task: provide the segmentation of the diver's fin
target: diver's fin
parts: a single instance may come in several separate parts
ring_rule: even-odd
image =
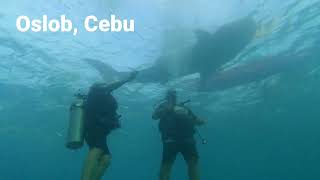
[[[114,69],[109,65],[103,62],[93,59],[85,58],[87,59],[82,59],[85,61],[95,69],[97,70],[105,82],[112,82],[123,78],[127,73],[123,72],[119,72]]]

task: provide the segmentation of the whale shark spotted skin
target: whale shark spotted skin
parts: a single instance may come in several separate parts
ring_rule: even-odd
[[[140,71],[136,80],[137,82],[148,83],[165,83],[173,79],[196,73],[200,73],[201,81],[205,82],[213,72],[217,72],[220,67],[237,56],[252,40],[256,34],[257,26],[255,22],[252,18],[248,17],[225,25],[219,28],[215,33],[211,33],[199,30],[195,32],[197,37],[197,41],[188,52],[187,56],[182,56],[183,58],[176,60],[177,65],[174,66],[175,68],[170,67],[173,61],[170,56],[161,56],[155,61],[154,65],[149,68],[144,69]],[[110,79],[119,79],[128,74],[128,72],[118,72],[108,65],[98,60],[90,59],[85,59],[86,62],[98,71],[105,80],[110,81]]]

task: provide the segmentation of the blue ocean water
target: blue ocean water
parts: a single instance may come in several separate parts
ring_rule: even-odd
[[[259,24],[259,30],[256,37],[236,58],[229,61],[223,68],[227,69],[244,64],[254,57],[273,55],[283,52],[296,53],[309,53],[312,59],[319,60],[320,0],[288,0],[280,2],[275,0],[265,1],[234,0],[226,2],[219,0],[210,1],[202,0],[196,2],[179,0],[135,1],[110,1],[56,0],[48,2],[38,0],[12,1],[4,3],[0,11],[0,131],[2,141],[0,145],[0,180],[62,180],[79,179],[87,147],[77,151],[70,151],[64,147],[69,108],[74,93],[79,89],[87,89],[92,83],[102,80],[99,74],[81,59],[86,58],[98,59],[111,65],[120,72],[146,68],[153,64],[157,57],[163,54],[174,56],[183,52],[185,46],[190,46],[194,41],[194,30],[201,29],[213,32],[222,25],[252,13]],[[205,145],[198,143],[202,180],[220,179],[229,180],[283,179],[298,180],[304,179],[315,180],[320,179],[320,126],[318,104],[320,100],[319,87],[320,76],[319,61],[309,61],[293,66],[289,63],[278,73],[263,79],[224,90],[208,92],[199,92],[195,90],[192,83],[188,83],[183,79],[173,80],[166,84],[152,83],[131,83],[118,90],[115,95],[119,102],[123,128],[112,133],[108,141],[113,157],[112,164],[103,179],[135,179],[146,180],[157,179],[159,170],[162,149],[157,124],[151,118],[154,104],[163,98],[165,90],[169,87],[176,87],[181,101],[191,99],[190,106],[197,115],[207,120],[209,124],[198,129],[209,142]],[[15,19],[22,14],[32,17],[38,17],[45,13],[53,17],[65,14],[79,25],[86,15],[94,14],[101,18],[108,17],[112,12],[121,17],[133,17],[136,21],[136,33],[87,33],[82,29],[78,36],[60,33],[21,33],[16,30]],[[173,170],[172,179],[187,180],[186,165],[179,155]],[[191,76],[190,82],[196,77]]]

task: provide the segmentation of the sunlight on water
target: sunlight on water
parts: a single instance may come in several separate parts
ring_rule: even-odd
[[[64,145],[69,106],[75,92],[79,90],[86,92],[94,82],[103,81],[104,77],[83,59],[88,58],[108,64],[116,73],[137,70],[144,70],[154,66],[159,58],[164,58],[168,70],[174,78],[169,78],[167,82],[155,81],[146,81],[153,78],[162,78],[160,74],[152,74],[144,81],[127,84],[115,93],[120,105],[120,111],[123,116],[123,128],[111,135],[109,143],[113,156],[112,166],[108,170],[105,179],[137,179],[146,180],[157,179],[161,155],[160,137],[157,124],[150,119],[154,104],[161,102],[168,88],[176,88],[179,95],[179,101],[192,100],[188,105],[200,116],[209,121],[208,125],[198,129],[208,141],[207,145],[199,145],[202,180],[223,179],[229,180],[286,179],[319,179],[319,133],[320,123],[318,114],[320,69],[319,57],[320,31],[320,0],[314,0],[256,1],[242,0],[223,1],[219,0],[157,0],[153,1],[107,0],[56,0],[50,1],[30,0],[20,1],[14,0],[5,2],[0,12],[0,134],[3,138],[0,148],[1,159],[0,168],[0,180],[18,180],[22,179],[43,180],[60,180],[79,179],[83,161],[87,148],[73,152],[66,149]],[[202,81],[201,73],[195,71],[179,76],[178,68],[183,69],[179,60],[191,58],[194,48],[201,39],[201,35],[214,34],[221,26],[251,15],[257,23],[257,30],[252,41],[238,54],[218,67],[215,75],[208,83],[210,91],[200,91],[198,86]],[[134,18],[136,22],[136,33],[89,33],[79,27],[79,34],[75,37],[67,33],[19,33],[13,23],[19,15],[27,15],[33,18],[40,18],[45,12],[50,18],[64,14],[76,24],[81,24],[86,16],[94,14],[99,18],[107,18],[116,13],[119,18]],[[173,170],[173,180],[187,179],[186,168],[183,160],[179,156]],[[235,76],[234,81],[223,84],[226,79]],[[200,67],[206,67],[206,61],[199,60]],[[240,76],[247,73],[258,77]]]

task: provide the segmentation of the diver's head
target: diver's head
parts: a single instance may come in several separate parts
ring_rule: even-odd
[[[166,94],[166,99],[169,104],[176,105],[177,97],[177,93],[175,89],[169,89]]]

